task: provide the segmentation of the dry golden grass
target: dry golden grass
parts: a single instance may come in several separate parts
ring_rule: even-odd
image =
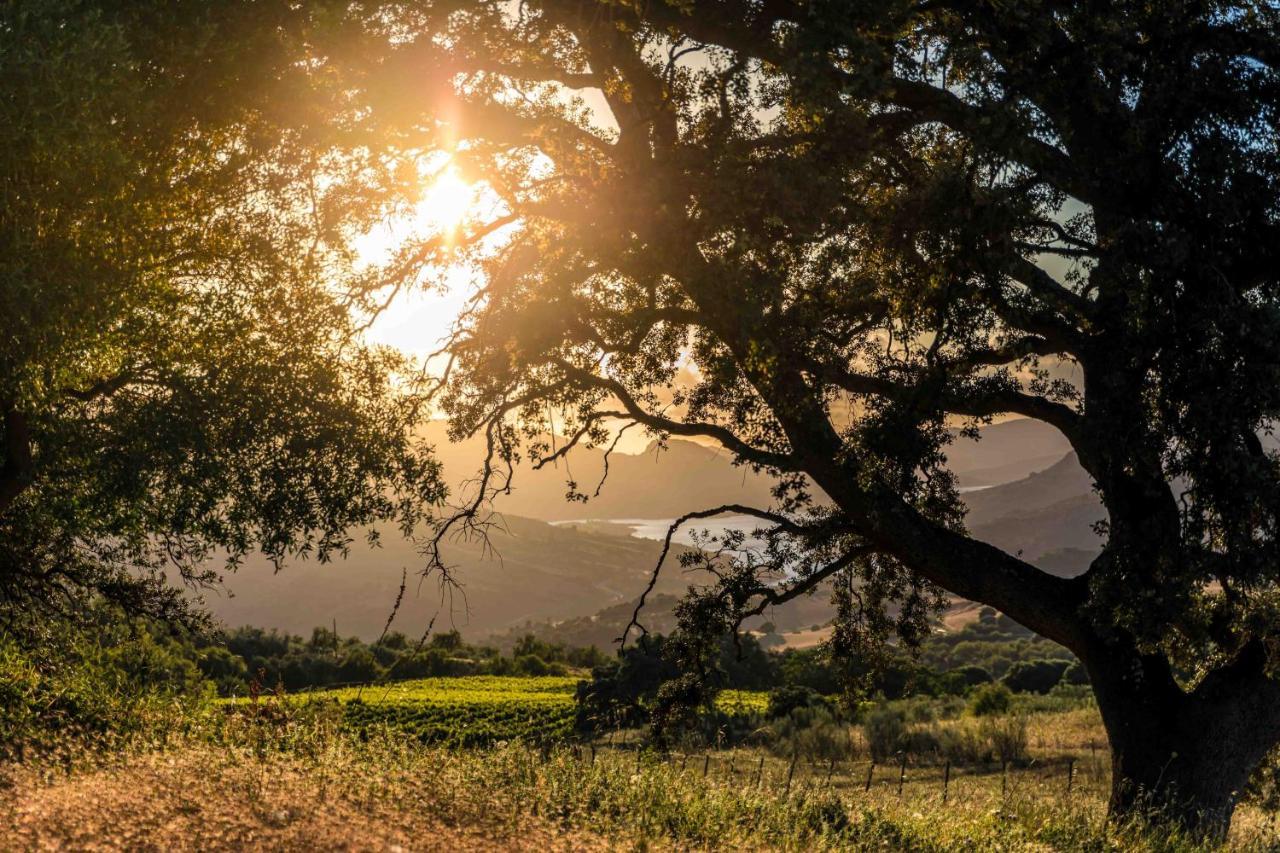
[[[9,768],[9,784],[0,802],[0,824],[9,828],[0,841],[4,850],[350,850],[354,851],[521,850],[557,851],[607,849],[603,840],[581,831],[569,831],[527,814],[468,813],[463,821],[421,804],[449,798],[449,791],[414,790],[414,777],[389,771],[382,779],[357,763],[339,759],[329,767],[281,754],[260,757],[247,752],[195,745],[171,751],[130,756],[110,766],[68,774]]]
[[[1196,846],[1105,823],[1105,798],[1109,780],[1105,756],[1095,711],[1032,714],[1028,728],[1031,763],[1019,766],[952,767],[944,801],[942,763],[879,765],[866,786],[870,760],[859,752],[841,762],[796,760],[748,749],[662,756],[630,749],[557,749],[546,755],[516,743],[478,752],[423,747],[395,733],[365,741],[343,734],[330,718],[274,720],[269,727],[201,732],[163,748],[110,755],[96,765],[72,769],[26,766],[3,768],[0,825],[11,827],[0,848],[20,850],[533,850],[643,849],[1072,850],[1193,850]],[[1280,850],[1273,817],[1246,805],[1237,814],[1230,845],[1236,851]],[[962,719],[931,723],[937,728],[974,722]],[[1067,769],[1074,760],[1074,773],[1068,793]]]

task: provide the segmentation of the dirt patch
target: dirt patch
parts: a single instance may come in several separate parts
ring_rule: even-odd
[[[808,630],[782,633],[783,643],[776,648],[785,649],[802,649],[817,646],[829,638],[833,630],[830,626],[816,630]]]
[[[942,615],[942,624],[948,632],[958,632],[966,626],[978,622],[979,614],[984,605],[964,600],[954,600]]]

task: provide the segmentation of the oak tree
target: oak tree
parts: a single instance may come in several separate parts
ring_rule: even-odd
[[[505,228],[506,240],[457,245],[487,272],[452,338],[442,400],[458,433],[485,433],[491,450],[477,493],[455,524],[477,524],[483,502],[508,488],[512,459],[556,460],[583,443],[610,444],[621,425],[714,442],[780,482],[773,507],[711,507],[759,517],[769,547],[725,565],[685,603],[686,628],[707,636],[826,582],[836,590],[836,652],[919,638],[944,591],[990,605],[1075,653],[1087,667],[1113,750],[1112,811],[1127,815],[1151,806],[1200,831],[1222,832],[1250,773],[1280,738],[1280,681],[1275,678],[1280,569],[1280,461],[1262,442],[1280,410],[1280,151],[1280,30],[1274,5],[1254,2],[1080,3],[1056,0],[957,3],[926,0],[528,0],[519,4],[413,2],[381,52],[352,61],[349,73],[371,92],[371,109],[407,136],[427,134],[497,198],[476,224]],[[1081,577],[1057,578],[968,534],[946,451],[956,432],[1007,415],[1043,420],[1066,436],[1106,507],[1103,551]]]

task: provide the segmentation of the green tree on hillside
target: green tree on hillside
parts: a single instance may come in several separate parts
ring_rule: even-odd
[[[395,270],[359,267],[350,242],[412,190],[390,153],[362,132],[346,93],[332,86],[308,46],[329,28],[322,4],[274,2],[94,2],[90,0],[35,0],[0,7],[0,326],[0,610],[10,626],[39,613],[104,597],[134,611],[172,618],[183,612],[179,586],[165,583],[163,571],[195,583],[214,579],[209,565],[234,565],[255,550],[278,562],[295,556],[327,558],[344,550],[350,530],[383,522],[412,528],[442,495],[434,461],[410,437],[420,406],[407,381],[395,389],[401,358],[360,344],[357,333],[369,284],[394,281]]]
[[[1086,665],[1114,749],[1112,811],[1128,815],[1152,805],[1193,828],[1222,832],[1250,773],[1280,738],[1280,680],[1275,679],[1280,569],[1280,463],[1259,438],[1280,413],[1280,155],[1275,128],[1280,105],[1280,29],[1273,4],[1246,2],[1089,4],[1046,0],[961,3],[819,0],[538,0],[512,5],[419,1],[387,32],[386,49],[352,58],[349,70],[387,125],[446,145],[464,175],[483,178],[502,203],[477,217],[493,228],[514,222],[511,239],[489,255],[486,283],[457,328],[443,401],[458,433],[483,433],[491,450],[474,503],[451,526],[478,524],[482,502],[505,491],[517,453],[545,463],[583,443],[608,444],[618,424],[717,442],[743,463],[781,479],[773,507],[711,507],[688,522],[726,510],[758,516],[770,548],[748,559],[720,562],[682,610],[694,671],[725,627],[830,581],[836,592],[835,652],[848,655],[896,636],[917,645],[944,590],[989,605],[1074,652]],[[1106,505],[1105,549],[1081,578],[1061,579],[969,536],[946,456],[951,427],[1008,415],[1042,419],[1065,434]],[[571,492],[588,498],[595,484],[570,483]]]

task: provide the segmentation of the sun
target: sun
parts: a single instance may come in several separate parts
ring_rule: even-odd
[[[448,253],[462,237],[459,233],[469,220],[486,218],[494,209],[494,203],[485,183],[469,183],[452,163],[446,163],[422,174],[421,192],[410,209],[379,224],[354,240],[358,262],[364,269],[391,263],[397,252],[420,241],[439,241],[438,247]],[[466,266],[445,263],[441,286],[427,288],[409,287],[397,292],[365,331],[365,338],[371,342],[394,347],[411,356],[421,357],[435,350],[464,306],[471,288],[474,271]]]
[[[477,188],[464,180],[453,167],[449,166],[443,169],[426,190],[418,208],[425,223],[431,230],[446,235],[452,235],[472,212],[476,204]]]

